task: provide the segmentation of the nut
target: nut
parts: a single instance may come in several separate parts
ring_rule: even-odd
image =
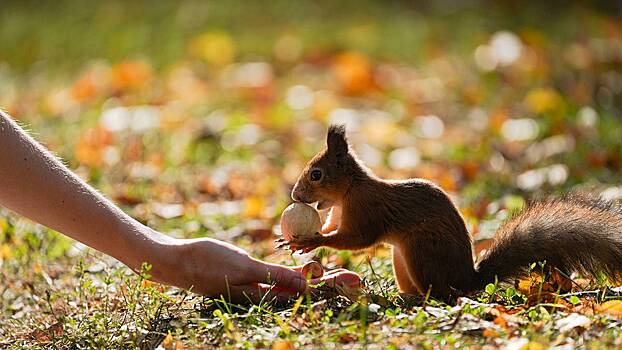
[[[312,207],[306,204],[300,203],[292,203],[283,211],[280,222],[281,230],[285,240],[290,241],[310,236],[312,236],[321,230],[321,221],[318,212]]]

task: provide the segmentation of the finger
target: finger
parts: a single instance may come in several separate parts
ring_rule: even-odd
[[[319,278],[313,279],[309,281],[309,285],[310,284],[316,285],[324,282],[324,286],[330,288],[334,288],[338,285],[345,285],[349,287],[361,287],[361,280],[359,275],[355,273],[348,270],[342,269],[338,269],[341,270],[336,272],[332,271]]]
[[[299,272],[281,265],[273,264],[257,261],[257,266],[252,270],[254,280],[259,283],[263,283],[277,286],[292,290],[295,293],[303,293],[306,289],[306,280]]]
[[[344,268],[336,268],[338,269],[331,270],[327,272],[325,272],[324,276],[329,275],[336,274],[346,272],[352,272]]]

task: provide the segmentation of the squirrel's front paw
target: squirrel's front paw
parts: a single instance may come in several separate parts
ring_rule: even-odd
[[[289,242],[282,238],[275,240],[275,243],[277,243],[276,248],[280,249],[283,248],[287,248],[294,252],[299,250],[305,253],[307,253],[322,245],[323,236],[318,232],[310,236],[298,237],[293,237]]]

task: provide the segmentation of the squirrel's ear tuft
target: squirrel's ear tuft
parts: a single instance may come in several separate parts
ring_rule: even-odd
[[[327,146],[329,151],[334,151],[339,153],[348,151],[348,142],[347,142],[345,125],[341,124],[333,124],[329,126],[327,137]]]

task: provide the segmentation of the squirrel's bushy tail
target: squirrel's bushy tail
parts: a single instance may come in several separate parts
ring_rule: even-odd
[[[613,281],[622,281],[622,207],[614,203],[585,197],[571,196],[561,199],[555,199],[534,203],[501,226],[497,233],[497,238],[484,257],[476,265],[476,280],[472,286],[472,290],[480,290],[488,283],[495,282],[495,275],[500,282],[524,273],[531,263],[545,261],[550,265],[566,272],[576,271],[586,276],[594,276],[600,272],[605,273]]]

